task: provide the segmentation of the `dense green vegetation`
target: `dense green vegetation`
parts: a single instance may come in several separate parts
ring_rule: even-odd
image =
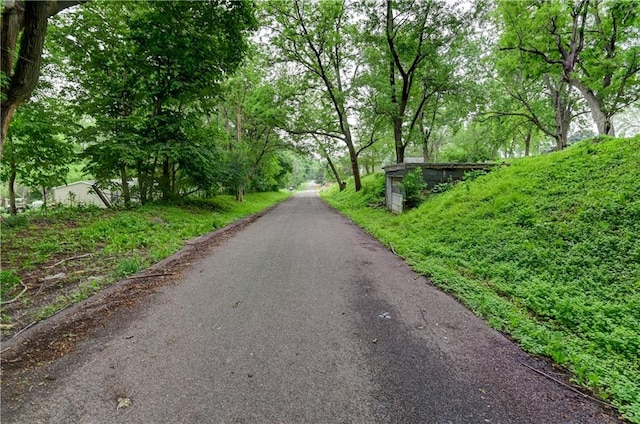
[[[631,139],[600,138],[579,143],[563,151],[537,157],[518,159],[486,175],[459,184],[444,193],[433,194],[418,208],[396,217],[377,206],[384,191],[384,175],[375,175],[364,179],[362,192],[330,190],[324,195],[325,199],[402,256],[416,271],[429,277],[434,284],[453,294],[493,327],[510,335],[530,353],[547,356],[574,372],[576,381],[619,407],[622,414],[632,422],[640,423],[640,237],[640,140],[638,136]]]
[[[633,1],[494,0],[490,1],[398,0],[349,2],[328,0],[314,2],[270,0],[128,1],[109,0],[29,2],[18,0],[2,3],[2,58],[0,65],[0,154],[3,205],[16,213],[15,198],[61,202],[47,197],[53,187],[81,178],[95,180],[100,187],[118,190],[123,204],[219,194],[235,194],[240,201],[245,192],[267,191],[297,184],[295,176],[300,154],[315,153],[331,170],[328,177],[338,182],[351,175],[357,191],[360,187],[360,176],[384,164],[420,156],[426,162],[442,161],[477,162],[537,154],[551,148],[561,150],[572,142],[595,135],[634,136],[640,128],[638,109],[640,78],[640,10]],[[37,20],[43,28],[26,24]]]
[[[239,203],[231,196],[219,196],[213,199],[187,202],[181,205],[148,204],[143,206],[121,210],[90,208],[53,208],[10,217],[4,221],[1,235],[2,255],[1,295],[3,302],[19,294],[22,288],[18,282],[30,273],[53,269],[49,273],[56,273],[55,264],[61,260],[76,258],[65,263],[67,277],[59,283],[62,293],[50,302],[30,312],[29,322],[41,319],[85,298],[125,276],[139,271],[171,255],[183,247],[186,241],[226,225],[238,219],[258,212],[288,197],[289,191],[246,194],[244,202]],[[32,297],[38,294],[40,290],[29,290],[19,298],[22,308],[29,310]],[[2,323],[11,323],[11,317],[6,315],[3,307]]]

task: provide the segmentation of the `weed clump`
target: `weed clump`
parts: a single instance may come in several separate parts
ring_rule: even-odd
[[[11,215],[5,218],[1,218],[0,223],[3,228],[8,229],[18,229],[26,227],[28,224],[28,220],[26,216],[22,214],[16,215]]]
[[[14,271],[10,270],[2,270],[0,273],[0,300],[5,301],[8,295],[13,292],[16,287],[20,284],[20,278]]]

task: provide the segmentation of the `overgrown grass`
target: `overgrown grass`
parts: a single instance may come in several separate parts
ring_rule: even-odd
[[[65,292],[30,314],[33,320],[43,319],[72,304],[81,301],[121,278],[136,272],[171,255],[183,247],[186,241],[203,234],[225,226],[236,220],[260,211],[288,197],[288,191],[246,194],[243,203],[238,203],[230,196],[220,196],[213,199],[171,206],[154,204],[125,210],[109,210],[94,208],[57,208],[21,214],[19,220],[12,220],[8,226],[3,222],[1,234],[2,250],[2,299],[7,298],[20,289],[19,275],[42,272],[44,265],[51,267],[52,262],[90,254],[91,256],[65,262],[65,266],[78,266],[79,270],[68,277],[67,283],[75,283],[76,287]],[[25,307],[29,307],[31,290],[22,299]]]
[[[6,301],[6,294],[13,292],[17,288],[20,283],[20,279],[18,275],[14,272],[10,270],[0,270],[0,300]]]
[[[452,293],[496,329],[508,333],[530,353],[547,356],[574,372],[577,382],[618,406],[622,414],[633,423],[640,423],[640,140],[639,136],[632,139],[599,139],[580,143],[564,151],[537,157],[520,159],[475,180],[463,182],[444,193],[432,195],[417,209],[396,217],[380,208],[370,209],[371,193],[378,193],[383,184],[383,176],[364,178],[362,192],[332,190],[324,195],[325,199],[398,253],[417,271],[429,277],[436,285]]]

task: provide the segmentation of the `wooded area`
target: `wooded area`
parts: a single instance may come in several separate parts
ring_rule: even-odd
[[[562,149],[571,142],[593,134],[634,135],[639,131],[640,10],[635,2],[622,0],[526,1],[367,0],[355,1],[238,1],[210,0],[193,2],[37,1],[5,1],[2,12],[2,181],[6,183],[13,213],[18,183],[44,202],[48,189],[68,182],[69,169],[76,169],[105,186],[118,186],[125,205],[192,195],[211,196],[221,192],[234,193],[240,201],[244,192],[273,190],[297,183],[310,173],[339,182],[352,175],[356,191],[361,187],[360,174],[372,172],[384,164],[401,163],[408,157],[423,157],[423,161],[480,162]]]

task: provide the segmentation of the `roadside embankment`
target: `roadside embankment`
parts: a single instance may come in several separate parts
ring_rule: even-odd
[[[417,208],[400,215],[393,215],[379,205],[384,189],[384,177],[380,175],[365,177],[362,191],[356,194],[350,184],[345,191],[329,190],[323,194],[324,199],[391,248],[417,271],[429,277],[434,284],[455,296],[495,328],[509,335],[530,353],[547,357],[574,373],[576,384],[588,388],[600,398],[617,406],[622,415],[632,422],[640,424],[640,236],[640,136],[629,139],[599,139],[583,141],[563,151],[540,156],[513,160],[510,166],[496,169],[489,174],[459,184],[445,192],[431,195]]]

